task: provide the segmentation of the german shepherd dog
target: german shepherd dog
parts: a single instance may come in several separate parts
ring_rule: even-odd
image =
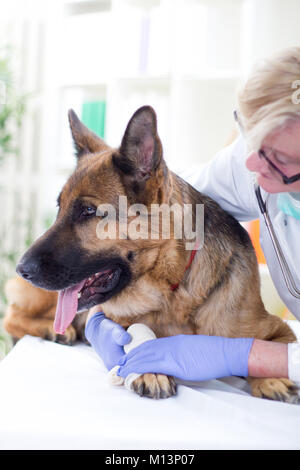
[[[195,189],[168,169],[163,157],[162,146],[158,135],[156,114],[151,107],[145,106],[137,110],[129,122],[119,148],[114,150],[81,123],[73,110],[69,111],[69,121],[77,155],[77,166],[59,194],[57,219],[49,230],[35,242],[23,256],[16,270],[23,279],[9,281],[7,289],[10,304],[4,326],[12,335],[20,337],[27,333],[60,341],[53,331],[53,321],[57,300],[57,291],[65,292],[77,285],[78,312],[86,311],[93,306],[100,305],[106,316],[126,328],[137,321],[148,325],[158,337],[182,334],[198,334],[234,337],[249,337],[285,343],[294,342],[296,338],[290,328],[279,318],[266,312],[260,296],[260,284],[257,260],[248,234],[236,220],[221,209],[217,203]],[[204,243],[186,270],[192,252],[186,249],[185,238],[176,239],[172,230],[169,239],[132,239],[128,236],[104,240],[97,237],[97,224],[101,218],[97,212],[99,204],[107,203],[115,207],[118,225],[118,199],[122,194],[130,204],[139,203],[150,209],[151,204],[193,204],[204,204]],[[297,389],[294,383],[286,379],[247,378],[254,396],[290,402],[297,401]],[[164,399],[177,393],[173,377],[157,374],[145,374],[134,381],[134,389],[139,395]],[[66,342],[73,342],[79,329],[77,323],[85,317],[78,314],[64,336]]]

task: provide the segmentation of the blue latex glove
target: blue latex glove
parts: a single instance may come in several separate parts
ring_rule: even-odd
[[[88,340],[104,362],[108,370],[113,368],[124,354],[123,346],[131,341],[131,336],[118,324],[106,318],[103,312],[99,312],[92,316],[88,321],[85,328],[85,335]]]
[[[174,376],[184,380],[191,380],[200,381],[229,376],[233,375],[240,376],[248,376],[248,358],[254,338],[228,338],[212,336],[196,335],[180,335],[169,337],[150,340],[133,349],[119,361],[120,368],[117,374],[125,378],[129,374],[133,372],[138,373],[159,373]]]

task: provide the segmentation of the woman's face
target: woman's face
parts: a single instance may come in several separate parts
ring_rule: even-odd
[[[300,119],[291,122],[285,127],[269,134],[263,141],[261,148],[272,162],[288,177],[293,176],[300,173]],[[270,193],[289,192],[300,192],[300,180],[288,185],[284,184],[281,177],[268,163],[265,158],[261,158],[257,152],[252,152],[248,157],[246,161],[246,165],[249,170],[256,173],[258,184],[266,191]]]

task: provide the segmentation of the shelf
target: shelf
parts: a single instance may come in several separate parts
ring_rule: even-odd
[[[224,6],[224,0],[182,0],[187,7],[193,5],[201,5],[213,7]],[[229,5],[237,5],[242,4],[244,0],[226,0],[226,4]]]
[[[133,7],[137,8],[141,10],[148,10],[154,8],[159,7],[161,3],[161,0],[121,0],[121,4],[119,0],[113,0],[113,4],[115,4],[119,7],[122,3],[122,7]]]
[[[104,88],[113,83],[133,87],[167,87],[171,85],[173,81],[196,81],[194,82],[221,80],[241,80],[242,72],[238,70],[207,70],[202,73],[183,75],[165,75],[165,76],[141,74],[142,75],[134,75],[122,76],[111,78],[102,79],[98,82],[93,81],[89,82],[81,82],[63,83],[59,86],[63,89],[70,88],[87,88],[98,90],[96,89]]]
[[[103,90],[107,87],[110,82],[109,78],[108,80],[103,80],[100,82],[94,83],[96,82],[87,83],[89,82],[77,82],[79,83],[74,82],[70,83],[63,83],[59,85],[59,87],[62,91],[70,89],[80,89],[84,88],[84,89],[92,91]]]
[[[124,86],[129,88],[136,87],[137,89],[152,88],[168,88],[171,83],[171,76],[139,75],[134,75],[130,76],[123,76],[111,78],[102,79],[98,83],[93,80],[90,82],[84,81],[73,82],[67,83],[66,81],[59,84],[59,89],[63,91],[70,90],[83,89],[89,92],[105,91],[108,87],[117,85],[118,86]]]
[[[117,83],[129,86],[133,86],[152,87],[150,86],[159,87],[169,87],[171,80],[171,76],[147,75],[136,75],[132,76],[115,77],[115,83]]]
[[[65,16],[71,16],[87,14],[96,13],[107,11],[111,11],[111,0],[90,0],[84,1],[80,0],[76,1],[75,0],[65,3],[63,10]]]
[[[177,80],[190,81],[201,81],[218,80],[229,79],[236,80],[240,79],[242,75],[242,71],[238,70],[211,70],[207,69],[200,73],[183,75],[178,75]]]

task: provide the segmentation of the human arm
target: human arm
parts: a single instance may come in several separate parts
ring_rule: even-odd
[[[248,367],[249,376],[256,377],[269,377],[288,378],[288,345],[283,343],[274,342],[255,339],[249,356]]]
[[[181,335],[149,341],[136,348],[122,358],[119,363],[121,366],[117,375],[125,377],[132,372],[143,373],[150,372],[171,375],[187,380],[205,380],[233,375],[259,377],[288,377],[296,381],[295,373],[288,364],[288,346],[282,343],[272,342],[248,338],[230,338],[196,335]],[[298,364],[298,372],[300,367]]]
[[[265,341],[255,339],[249,357],[248,367],[250,376],[255,377],[273,377],[288,378],[299,383],[300,379],[300,343],[289,343],[287,344],[275,342]]]
[[[194,335],[178,335],[165,338],[161,338],[153,340],[147,341],[131,351],[120,359],[118,375],[124,377],[134,372],[139,374],[148,373],[157,373],[175,376],[184,380],[206,380],[233,375],[244,376],[248,376],[248,359],[254,338],[225,338],[218,336]]]
[[[106,318],[103,312],[95,307],[90,310],[86,323],[85,335],[95,350],[102,359],[109,370],[126,358],[130,361],[127,365],[133,369],[128,371],[128,367],[121,367],[117,375],[125,377],[132,372],[138,373],[159,372],[189,380],[202,380],[231,375],[247,375],[248,354],[253,340],[248,338],[236,339],[195,335],[181,335],[147,341],[129,352],[126,357],[123,346],[131,341],[131,336],[118,324]],[[145,344],[147,351],[142,351],[142,355],[136,355]]]
[[[188,366],[199,368],[202,374],[201,360],[204,361],[205,370],[210,367],[211,378],[216,378],[226,374],[257,377],[276,377],[289,378],[296,381],[300,381],[300,347],[298,343],[283,344],[283,343],[242,338],[242,342],[238,339],[225,338],[199,335],[199,343],[198,348],[204,345],[200,338],[205,338],[206,344],[205,353],[212,352],[208,357],[209,361],[205,360],[205,355],[197,355]],[[171,349],[175,347],[180,357],[180,361],[175,366],[175,372],[180,375],[178,368],[182,367],[188,379],[192,380],[190,373],[184,362],[189,360],[188,356],[193,352],[189,347],[189,339],[194,337],[189,335],[182,335],[150,341],[134,349],[129,355],[124,355],[123,346],[131,341],[131,336],[119,325],[106,318],[103,312],[99,312],[99,308],[95,307],[90,311],[86,324],[86,336],[96,351],[103,360],[109,370],[119,362],[123,363],[118,374],[125,377],[132,372],[150,372],[149,367],[157,372],[168,373],[174,359]],[[184,337],[184,349],[178,347],[177,337]],[[151,354],[150,362],[144,362],[144,354]],[[160,340],[164,340],[164,348],[159,349]],[[176,375],[172,370],[169,375]],[[215,343],[215,337],[219,339]],[[159,364],[156,357],[160,359]],[[230,364],[227,366],[225,360]],[[172,358],[171,365],[169,359]]]

